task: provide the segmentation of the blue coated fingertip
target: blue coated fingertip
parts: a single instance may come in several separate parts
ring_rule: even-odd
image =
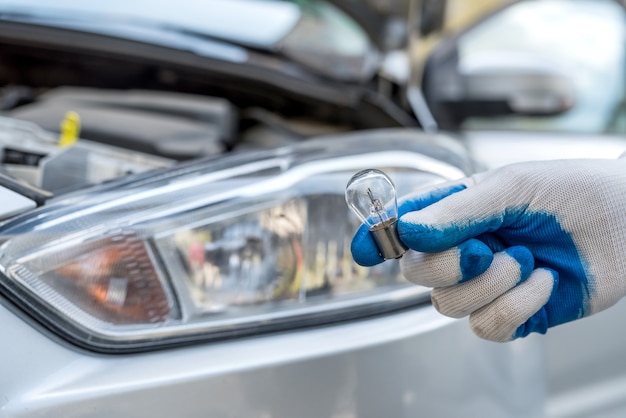
[[[535,333],[546,334],[548,327],[548,319],[546,309],[547,308],[543,307],[541,309],[528,319],[525,323],[518,327],[513,336],[513,339],[523,338],[527,336],[531,333]]]
[[[512,338],[512,339],[523,338],[527,336],[531,333],[536,333],[545,334],[550,326],[550,323],[548,315],[548,310],[545,305],[516,330]],[[552,300],[557,290],[559,282],[559,276],[557,272],[551,269],[546,268],[552,275],[553,281],[553,285],[551,294],[548,300]]]
[[[531,252],[526,247],[522,246],[512,246],[503,251],[516,260],[520,265],[520,277],[517,283],[518,284],[526,280],[530,275],[534,269],[534,258]]]
[[[361,225],[361,226],[354,235],[351,245],[351,250],[354,261],[361,266],[368,267],[382,263],[385,260],[380,256],[378,248],[366,225]]]
[[[462,277],[460,283],[472,279],[485,272],[491,264],[493,259],[493,252],[482,242],[476,239],[471,239],[458,245],[460,256],[460,268]]]

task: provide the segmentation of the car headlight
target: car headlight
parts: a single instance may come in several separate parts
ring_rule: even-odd
[[[397,262],[387,262],[369,269],[353,263],[348,245],[359,222],[346,206],[343,195],[346,182],[355,171],[368,167],[379,167],[389,172],[401,193],[465,174],[466,167],[441,160],[452,157],[463,160],[448,147],[436,146],[418,135],[391,131],[315,141],[273,151],[240,154],[181,166],[166,172],[144,175],[57,198],[42,208],[9,221],[0,226],[0,291],[39,321],[76,344],[102,352],[127,352],[200,340],[218,339],[341,321],[405,308],[429,299],[427,290],[407,283],[400,277]]]

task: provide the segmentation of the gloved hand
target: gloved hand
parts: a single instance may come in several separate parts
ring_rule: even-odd
[[[415,283],[434,288],[431,295],[433,304],[442,314],[456,318],[469,315],[471,328],[479,337],[501,342],[527,336],[531,332],[545,333],[548,328],[602,311],[617,302],[626,292],[626,160],[566,160],[515,164],[443,185],[434,190],[405,199],[399,206],[398,230],[401,239],[410,249],[399,262],[405,278]],[[358,264],[370,266],[383,261],[366,227],[362,225],[352,241],[352,254]]]

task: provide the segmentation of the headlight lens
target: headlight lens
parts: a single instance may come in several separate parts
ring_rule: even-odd
[[[324,323],[375,314],[413,305],[428,298],[426,289],[406,284],[399,274],[397,262],[387,262],[373,268],[363,268],[353,263],[348,245],[359,221],[346,208],[343,194],[346,181],[357,170],[372,166],[383,168],[393,176],[400,193],[465,174],[460,168],[414,151],[420,143],[414,138],[380,144],[366,138],[313,141],[299,146],[258,154],[246,154],[182,167],[163,173],[102,187],[58,199],[42,209],[5,223],[0,229],[0,283],[2,291],[44,323],[75,343],[100,351],[123,352],[199,340],[207,340]],[[434,151],[443,156],[441,147],[429,146]]]

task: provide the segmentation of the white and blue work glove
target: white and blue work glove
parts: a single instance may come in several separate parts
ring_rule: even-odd
[[[548,328],[597,313],[616,303],[626,292],[626,160],[564,160],[515,164],[443,185],[434,190],[404,199],[399,206],[398,236],[410,249],[399,262],[403,273],[410,282],[434,288],[430,297],[437,310],[447,316],[458,318],[469,315],[471,328],[479,336],[489,340],[503,342],[526,336],[531,332],[545,333]],[[366,226],[362,226],[353,239],[352,252],[356,262],[366,267],[383,261]]]

